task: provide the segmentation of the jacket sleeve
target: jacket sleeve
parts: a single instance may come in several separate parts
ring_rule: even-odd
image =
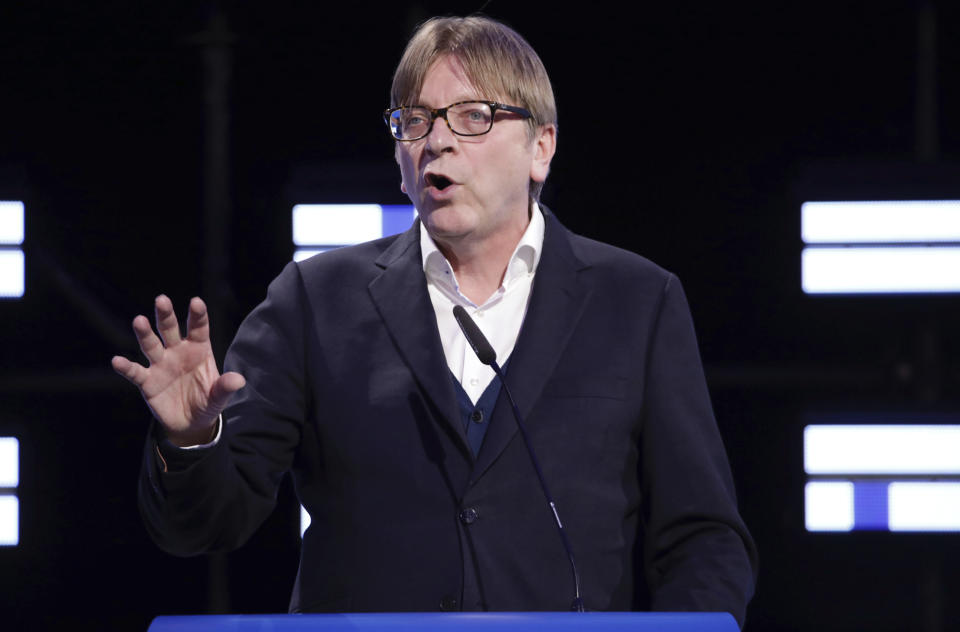
[[[170,468],[158,447],[163,438],[155,423],[147,439],[138,488],[139,509],[151,538],[165,551],[182,556],[235,548],[243,544],[273,510],[281,478],[291,465],[299,443],[307,403],[304,356],[307,315],[301,278],[296,265],[291,263],[271,284],[266,299],[244,320],[226,356],[225,369],[240,372],[248,382],[223,413],[224,424],[219,442],[211,448],[179,452]]]
[[[653,611],[723,611],[732,613],[741,625],[755,585],[757,557],[754,543],[738,512],[733,482],[725,450],[715,422],[688,305],[679,281],[671,274],[664,285],[659,313],[651,329],[640,449],[644,531],[644,565]]]

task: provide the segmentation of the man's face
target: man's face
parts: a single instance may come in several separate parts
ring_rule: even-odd
[[[543,181],[546,177],[554,146],[554,129],[549,127],[530,139],[527,121],[512,113],[498,112],[492,130],[485,135],[470,137],[455,135],[443,119],[436,119],[428,137],[412,142],[397,142],[396,155],[401,170],[403,190],[418,210],[421,220],[435,240],[444,245],[453,246],[467,242],[480,243],[490,239],[519,239],[528,222],[529,180]],[[480,93],[468,80],[459,61],[455,57],[447,56],[436,61],[427,72],[417,104],[434,109],[469,100],[493,100],[492,95]]]

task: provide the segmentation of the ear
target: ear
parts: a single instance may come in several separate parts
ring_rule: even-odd
[[[557,127],[551,123],[540,127],[534,140],[533,153],[533,159],[531,164],[530,179],[540,183],[545,182],[549,171],[550,164],[555,152],[557,139]]]

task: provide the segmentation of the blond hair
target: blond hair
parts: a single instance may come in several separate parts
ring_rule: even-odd
[[[523,107],[531,112],[533,118],[528,120],[529,136],[532,141],[540,126],[557,124],[556,105],[553,90],[545,68],[538,55],[524,38],[511,28],[488,17],[475,15],[466,17],[438,17],[428,20],[419,27],[409,42],[394,74],[391,91],[391,107],[416,105],[428,70],[438,60],[448,55],[456,58],[461,64],[468,79],[483,97]],[[531,181],[531,196],[538,198],[542,184]]]

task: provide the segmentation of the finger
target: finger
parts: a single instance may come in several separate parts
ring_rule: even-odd
[[[164,349],[162,342],[153,331],[147,318],[142,315],[138,315],[133,321],[133,328],[139,344],[141,351],[151,364],[159,362],[163,355]]]
[[[203,300],[198,297],[194,297],[190,302],[187,323],[187,339],[194,342],[205,342],[209,340],[209,319],[207,309]]]
[[[155,300],[155,306],[157,329],[165,345],[169,347],[180,342],[181,339],[178,321],[175,314],[172,302],[166,295],[161,294]]]
[[[225,408],[236,391],[237,391],[245,386],[245,379],[241,374],[234,372],[227,372],[219,377],[211,389],[208,403],[210,409],[219,412]]]
[[[223,387],[227,392],[232,393],[244,387],[246,383],[244,378],[240,373],[234,372],[226,372],[221,376],[220,381]]]
[[[138,363],[133,362],[122,356],[114,356],[111,361],[112,366],[115,371],[132,383],[139,387],[143,384],[147,376],[147,369]]]

